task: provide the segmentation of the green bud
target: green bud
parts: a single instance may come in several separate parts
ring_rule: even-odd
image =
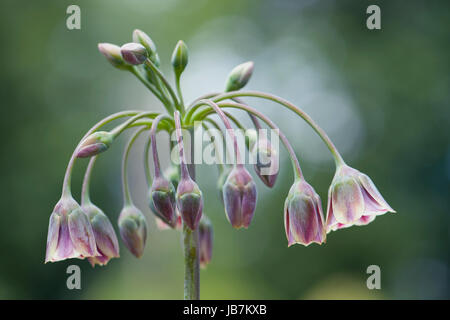
[[[226,87],[225,91],[236,91],[242,88],[246,85],[252,74],[254,66],[254,63],[250,61],[237,66],[232,70],[228,76],[226,83]]]
[[[181,74],[184,70],[188,62],[188,50],[186,45],[181,39],[177,44],[173,52],[171,60],[172,65],[175,73],[178,78]]]
[[[138,43],[144,46],[148,52],[149,58],[156,66],[160,66],[160,61],[159,56],[158,56],[156,47],[152,39],[144,32],[136,28],[133,32],[133,42]]]
[[[91,157],[107,150],[111,145],[114,138],[113,134],[109,132],[105,131],[99,131],[93,133],[83,140],[77,150],[77,157],[82,158]]]

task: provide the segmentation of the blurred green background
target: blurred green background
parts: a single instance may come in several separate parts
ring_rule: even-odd
[[[49,215],[59,197],[65,167],[73,149],[84,133],[96,122],[108,114],[125,109],[162,110],[150,93],[132,75],[113,69],[97,51],[97,42],[128,43],[134,28],[143,29],[156,42],[165,72],[171,78],[170,55],[177,41],[182,38],[189,46],[190,60],[182,81],[186,101],[209,91],[222,90],[226,76],[234,66],[248,60],[255,60],[255,71],[248,87],[282,96],[305,109],[331,136],[349,164],[368,174],[397,213],[383,215],[367,226],[356,227],[329,234],[326,245],[294,246],[288,249],[283,224],[283,202],[292,181],[289,160],[283,152],[281,173],[274,189],[270,191],[258,181],[259,203],[252,225],[247,231],[232,229],[226,220],[216,189],[216,168],[201,166],[198,170],[199,183],[205,194],[205,208],[215,227],[213,260],[207,269],[201,272],[201,297],[205,299],[434,299],[449,299],[449,200],[450,160],[449,45],[450,33],[449,4],[445,1],[327,1],[243,0],[209,1],[205,0],[123,1],[8,1],[2,0],[0,14],[0,76],[2,149],[1,153],[0,278],[0,299],[49,299],[181,299],[183,295],[183,264],[180,235],[174,231],[158,231],[146,205],[146,185],[143,179],[142,154],[135,150],[130,171],[134,199],[147,215],[150,228],[146,251],[142,259],[136,260],[121,243],[121,258],[113,260],[105,267],[91,268],[87,261],[73,260],[43,265]],[[325,208],[327,189],[334,173],[334,165],[324,145],[309,127],[291,113],[274,104],[247,99],[249,103],[265,112],[284,129],[300,157],[306,177],[321,196]],[[121,148],[118,144],[100,158],[93,176],[92,198],[115,222],[122,206],[120,174]],[[381,7],[382,30],[373,31],[366,29],[366,7],[376,3]],[[82,272],[82,290],[66,289],[66,267],[72,264],[80,265]],[[66,7],[74,3],[81,7],[81,30],[66,30]],[[373,263],[381,268],[381,290],[368,290],[366,268]],[[73,188],[77,197],[86,161],[79,161],[74,174]],[[237,112],[246,124],[246,116]]]

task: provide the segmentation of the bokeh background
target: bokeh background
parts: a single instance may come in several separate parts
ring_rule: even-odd
[[[190,48],[189,64],[181,81],[187,101],[209,91],[222,90],[229,70],[247,60],[255,60],[255,72],[247,88],[266,91],[282,96],[305,109],[331,136],[349,164],[368,174],[397,213],[380,217],[368,226],[352,228],[329,234],[326,245],[294,246],[288,249],[283,226],[283,203],[292,181],[289,160],[283,152],[281,172],[275,188],[271,191],[258,182],[259,202],[253,223],[247,231],[232,229],[226,219],[216,190],[217,170],[212,167],[199,167],[198,178],[205,195],[205,209],[216,228],[213,261],[201,274],[201,297],[207,299],[449,299],[449,198],[450,162],[449,43],[450,33],[449,4],[445,1],[363,1],[231,0],[223,1],[189,0],[140,1],[136,0],[58,1],[36,1],[2,0],[0,14],[1,173],[0,194],[0,299],[179,299],[183,298],[183,264],[180,235],[174,231],[158,231],[146,205],[146,186],[143,177],[142,154],[135,150],[130,171],[134,199],[147,215],[150,228],[146,251],[142,259],[135,259],[121,243],[121,258],[113,260],[105,267],[92,269],[86,261],[74,260],[44,265],[48,218],[59,196],[65,167],[73,149],[83,134],[96,122],[108,114],[124,109],[162,110],[155,99],[132,75],[112,68],[97,51],[97,42],[129,43],[134,27],[146,31],[156,42],[165,72],[171,79],[170,56],[176,41],[182,38]],[[300,156],[306,177],[325,201],[334,166],[327,150],[311,129],[291,113],[274,104],[247,99],[249,103],[270,115],[285,131]],[[92,198],[115,222],[122,206],[120,172],[123,139],[100,158],[93,177]],[[371,3],[381,7],[382,30],[371,31],[366,28],[366,8]],[[72,264],[80,265],[82,272],[82,290],[66,289],[66,267]],[[66,7],[77,3],[81,8],[81,30],[68,31],[66,27]],[[366,268],[373,263],[381,268],[381,290],[368,290]],[[74,174],[73,188],[77,197],[86,161],[79,161]],[[237,113],[244,123],[249,123],[244,115]]]

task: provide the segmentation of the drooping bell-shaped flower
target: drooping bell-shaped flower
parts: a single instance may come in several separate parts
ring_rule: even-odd
[[[274,187],[278,174],[279,170],[278,155],[276,151],[271,144],[265,137],[261,137],[255,144],[253,150],[253,154],[256,155],[256,162],[254,166],[255,171],[263,183],[270,188]]]
[[[337,170],[328,193],[327,222],[327,232],[356,225],[365,225],[373,221],[377,215],[381,215],[387,212],[395,212],[384,199],[370,178],[361,172],[346,165],[341,165]]]
[[[114,135],[112,133],[105,131],[99,131],[93,133],[84,139],[80,144],[77,149],[76,154],[78,158],[82,158],[91,157],[105,151],[109,148],[112,143],[114,139]]]
[[[56,205],[50,217],[47,242],[45,263],[59,261],[71,258],[76,258],[83,259],[89,257],[95,257],[100,255],[97,249],[95,239],[94,232],[87,216],[78,203],[70,196],[63,196]]]
[[[90,221],[94,233],[97,250],[100,255],[95,257],[89,257],[88,260],[93,267],[97,264],[101,266],[106,265],[110,259],[119,257],[119,247],[118,240],[113,227],[109,219],[100,208],[89,202],[85,205],[82,208],[87,215]]]
[[[121,237],[125,244],[125,245],[130,252],[137,257],[141,257],[144,251],[147,235],[147,223],[145,217],[140,210],[133,205],[126,205],[122,210],[119,217],[118,221],[120,233]]]
[[[224,168],[222,172],[220,172],[217,183],[217,190],[219,191],[219,195],[223,205],[224,200],[223,197],[223,188],[226,181],[232,169],[232,167],[224,166]]]
[[[199,225],[199,252],[200,266],[204,269],[211,260],[212,256],[213,240],[213,231],[212,224],[208,218],[204,215],[203,215]]]
[[[199,188],[196,182],[192,180],[188,175],[187,177],[183,177],[179,183],[177,190],[176,197],[177,208],[183,220],[186,224],[191,230],[195,230],[197,228],[202,215],[203,205],[203,199],[202,192]]]
[[[167,180],[164,176],[160,175],[154,179],[152,184],[151,191],[152,211],[162,220],[170,226],[175,227],[176,221],[176,208],[175,189],[171,182]]]
[[[148,57],[148,53],[145,47],[142,45],[138,43],[126,43],[128,44],[124,44],[121,48],[121,53],[123,58],[125,62],[131,65],[139,65],[144,63]]]
[[[314,190],[303,178],[296,180],[292,186],[286,199],[284,207],[284,219],[286,235],[288,240],[288,247],[296,243],[307,246],[312,243],[316,243],[320,244],[326,241],[326,235],[321,203],[320,198]]]
[[[256,186],[251,175],[250,175],[243,165],[235,165],[229,174],[222,188],[225,211],[228,219],[234,228],[248,228],[253,217],[256,208],[257,196]]]

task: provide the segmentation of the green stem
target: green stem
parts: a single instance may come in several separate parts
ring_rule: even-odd
[[[145,62],[146,65],[152,69],[155,73],[161,80],[167,89],[173,101],[176,108],[177,109],[184,112],[184,110],[181,110],[179,102],[171,86],[167,80],[161,72],[154,64],[149,58]]]
[[[90,196],[90,183],[92,171],[94,166],[97,159],[97,156],[93,156],[95,157],[91,157],[91,158],[88,165],[86,169],[85,175],[83,180],[81,196],[81,206],[86,205],[91,203]]]
[[[74,150],[67,166],[64,178],[62,190],[62,196],[71,196],[71,177],[73,169],[75,163],[77,158],[76,156],[77,150],[81,142],[87,137],[91,134],[105,125],[117,119],[129,116],[134,116],[141,111],[122,111],[124,112],[119,112],[111,115],[103,119],[92,127],[83,137],[80,141],[77,146]]]
[[[180,76],[177,76],[176,79],[176,88],[180,103],[181,109],[183,114],[185,110],[184,106],[184,102],[182,93],[180,83]]]
[[[171,107],[170,103],[167,99],[163,94],[163,93],[158,92],[158,88],[154,85],[148,82],[135,67],[134,67],[130,69],[130,72],[136,76],[156,97],[161,101],[168,112],[171,113],[173,112],[173,108]]]
[[[237,97],[255,97],[264,99],[272,101],[280,104],[292,111],[298,115],[303,119],[312,127],[325,143],[333,156],[337,167],[341,166],[345,163],[342,157],[333,143],[324,130],[317,125],[309,115],[299,108],[285,99],[266,93],[255,91],[235,91],[228,93],[220,94],[212,100],[216,102]],[[187,118],[190,113],[192,115],[194,111],[200,106],[198,102],[194,105],[189,110],[186,116]]]
[[[168,115],[160,114],[162,115],[157,116],[153,122],[150,133],[151,137],[151,144],[153,157],[154,165],[154,177],[160,177],[161,175],[160,165],[159,160],[157,149],[156,140],[156,133],[158,125],[159,124],[161,120],[166,119],[172,120],[171,119]]]
[[[290,156],[292,162],[295,178],[302,178],[303,176],[299,162],[294,150],[293,149],[285,135],[281,131],[278,126],[274,123],[266,116],[255,109],[251,107],[244,104],[236,103],[223,103],[219,103],[219,108],[228,108],[226,107],[240,109],[252,114],[259,118],[275,131],[285,146]]]
[[[148,127],[143,127],[143,128],[136,130],[136,131],[132,136],[125,147],[125,151],[123,156],[122,165],[122,176],[123,194],[124,206],[133,204],[132,203],[132,201],[129,189],[128,177],[127,174],[128,160],[130,151],[134,143],[139,136],[144,130],[148,129]]]

